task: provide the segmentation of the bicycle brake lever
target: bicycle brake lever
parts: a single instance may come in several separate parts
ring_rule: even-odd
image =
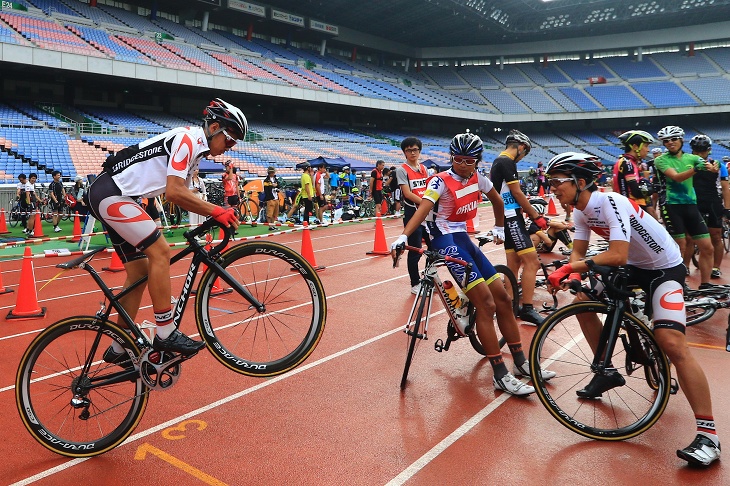
[[[404,250],[405,246],[403,245],[399,245],[396,249],[392,250],[391,254],[393,261],[393,268],[397,268],[399,266],[399,262]]]

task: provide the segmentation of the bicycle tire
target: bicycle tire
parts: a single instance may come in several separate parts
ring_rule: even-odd
[[[372,200],[367,201],[363,202],[362,207],[362,216],[365,217],[374,217],[376,212],[375,209],[375,202]]]
[[[195,306],[196,320],[200,334],[213,356],[225,366],[238,373],[250,376],[264,377],[282,374],[301,364],[315,349],[324,331],[327,313],[326,298],[322,283],[314,269],[301,255],[281,244],[265,241],[252,241],[233,246],[221,254],[216,260],[238,284],[244,287],[266,307],[265,312],[259,312],[241,295],[231,289],[223,289],[218,285],[226,285],[226,276],[216,274],[210,267],[202,276],[198,287]]]
[[[516,317],[519,313],[520,305],[520,291],[515,274],[505,265],[499,264],[494,266],[497,273],[502,275],[502,280],[509,295],[512,295],[512,304],[513,312]]]
[[[50,207],[50,205],[44,204],[39,209],[40,212],[41,210],[42,219],[47,223],[52,223],[53,219],[53,213]]]
[[[699,268],[699,259],[698,261],[699,255],[699,249],[697,245],[694,245],[694,252],[692,253],[691,260],[695,268]]]
[[[71,217],[71,210],[69,206],[65,204],[61,207],[60,214],[60,216],[61,220],[66,221]]]
[[[632,315],[625,312],[622,322],[623,333],[628,325],[636,332],[643,347],[642,358],[650,363],[640,364],[631,360],[637,366],[630,373],[628,367],[619,369],[626,381],[625,385],[614,388],[604,393],[601,399],[579,399],[574,392],[586,385],[593,376],[591,368],[594,354],[583,337],[580,325],[575,317],[580,313],[596,312],[604,323],[608,310],[607,304],[595,302],[579,302],[567,306],[550,315],[534,335],[530,350],[531,375],[538,398],[555,419],[568,429],[582,436],[598,440],[625,440],[645,432],[657,421],[666,408],[670,395],[670,367],[666,356],[659,348],[651,331],[644,323]],[[618,339],[611,360],[617,367],[626,362],[626,354],[631,352]],[[641,366],[652,366],[656,377],[655,383],[647,378],[647,372],[633,374]],[[542,379],[541,369],[548,367],[558,375],[548,382]]]
[[[20,206],[16,204],[10,211],[8,224],[12,227],[16,227],[20,222],[22,217],[21,215],[21,211]]]
[[[685,302],[686,318],[686,325],[687,327],[695,325],[705,321],[712,317],[715,313],[717,309],[715,305],[704,303]]]
[[[418,343],[423,340],[424,335],[420,332],[422,319],[423,320],[428,318],[429,304],[432,296],[431,292],[426,291],[422,285],[417,296],[404,331],[407,336],[407,348],[406,359],[400,385],[401,390],[405,390],[408,375],[411,365]]]
[[[259,212],[259,206],[255,201],[251,200],[246,201],[242,201],[239,205],[239,211],[241,215],[240,220],[243,222],[256,222]]]
[[[730,253],[730,224],[727,220],[723,218],[722,236],[724,249],[725,249],[725,253]]]
[[[88,411],[93,415],[84,419],[82,409],[73,407],[70,400],[75,397],[72,389],[76,384],[98,382],[108,376],[118,375],[124,368],[103,362],[102,355],[114,339],[138,358],[140,351],[132,337],[115,324],[90,316],[75,316],[58,321],[44,330],[33,340],[21,359],[15,382],[16,404],[24,425],[34,438],[46,448],[61,455],[78,458],[94,456],[107,452],[122,443],[134,430],[141,419],[148,401],[149,393],[137,371],[133,372],[136,379],[90,388],[79,394],[89,401]],[[100,339],[87,374],[79,374],[96,338]]]

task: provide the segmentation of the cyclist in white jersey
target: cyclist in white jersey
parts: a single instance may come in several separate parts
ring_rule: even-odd
[[[472,270],[466,280],[465,293],[476,308],[476,331],[493,368],[493,384],[495,388],[514,395],[527,395],[535,391],[516,377],[530,375],[529,364],[522,349],[521,337],[512,309],[512,303],[494,267],[469,237],[466,231],[466,222],[474,217],[482,194],[486,194],[492,204],[496,222],[493,232],[498,243],[504,241],[504,203],[489,179],[475,171],[476,165],[482,156],[483,144],[479,137],[470,133],[455,136],[450,147],[452,166],[450,170],[436,174],[429,179],[420,205],[406,225],[402,235],[390,246],[394,250],[405,245],[410,235],[419,228],[424,219],[432,241],[432,245],[439,253],[460,259],[472,264]],[[506,340],[514,361],[513,373],[509,372],[504,362],[494,327],[493,317],[496,311],[499,328]],[[456,282],[464,282],[465,269],[462,265],[447,263],[448,268]],[[543,379],[549,379],[555,376],[554,372],[542,369]],[[465,330],[457,327],[457,333],[465,336]]]
[[[591,258],[596,265],[618,266],[627,265],[630,273],[629,282],[640,286],[646,293],[645,314],[652,318],[654,335],[658,344],[676,367],[678,379],[696,418],[697,432],[695,440],[685,449],[676,451],[679,457],[693,464],[706,466],[720,457],[720,447],[715,428],[709,386],[703,370],[689,351],[685,335],[686,316],[683,295],[683,287],[686,274],[679,249],[665,228],[636,204],[620,194],[598,192],[595,179],[601,173],[600,162],[597,157],[580,153],[569,152],[555,156],[549,163],[547,169],[554,195],[563,203],[575,206],[574,214],[575,232],[570,263],[558,269],[547,278],[554,289],[565,288],[564,280],[580,280],[580,273],[589,270],[585,258],[591,231],[609,240],[609,249]],[[615,368],[608,374],[596,374],[586,387],[576,392],[580,398],[600,398],[603,392],[627,383]],[[577,316],[586,340],[595,353],[602,326],[595,313],[584,313]],[[577,300],[587,300],[585,294],[578,294]]]
[[[236,107],[216,98],[204,109],[204,126],[176,128],[124,149],[109,157],[103,165],[104,170],[89,188],[86,196],[91,213],[105,225],[115,250],[123,263],[127,274],[125,288],[149,273],[149,290],[157,327],[153,345],[156,350],[177,352],[189,356],[203,348],[204,342],[190,339],[175,328],[172,319],[169,246],[155,223],[136,201],[140,197],[151,198],[165,192],[167,200],[192,213],[210,216],[226,226],[238,227],[238,221],[233,209],[225,209],[198,198],[188,188],[190,180],[201,159],[208,155],[215,156],[222,154],[244,138],[247,130],[247,121],[243,113]],[[143,284],[122,299],[121,303],[131,318],[135,319],[144,290]],[[126,359],[123,348],[115,343],[104,353],[104,361],[111,363],[123,363]]]

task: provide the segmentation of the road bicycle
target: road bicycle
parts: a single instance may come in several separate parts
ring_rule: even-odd
[[[448,263],[455,263],[465,267],[465,280],[471,271],[471,264],[459,259],[442,255],[435,251],[405,245],[403,249],[396,250],[396,256],[394,260],[394,269],[397,265],[403,250],[416,251],[426,256],[425,267],[421,275],[420,289],[414,301],[404,332],[407,336],[407,352],[405,365],[400,384],[402,391],[406,387],[408,375],[414,355],[420,342],[428,339],[428,326],[431,315],[432,300],[435,288],[440,298],[448,317],[447,328],[447,337],[445,342],[441,339],[437,339],[434,344],[434,349],[438,352],[448,351],[452,342],[462,338],[457,332],[455,326],[456,319],[468,319],[465,333],[475,351],[486,357],[486,353],[476,334],[476,309],[471,302],[466,302],[466,311],[457,310],[448,297],[444,285],[438,274],[438,269]],[[516,280],[509,268],[503,265],[495,265],[496,270],[506,285],[513,286],[513,295],[517,295],[517,285]],[[503,347],[506,341],[500,337],[499,346]],[[466,282],[458,282],[459,287],[463,287]]]
[[[174,203],[166,199],[165,194],[161,194],[159,197],[159,204],[162,210],[164,218],[164,224],[174,226],[182,224],[183,220],[183,215],[184,213],[181,207]]]
[[[241,201],[238,206],[239,218],[240,222],[254,222],[259,220],[260,213],[258,202],[252,198],[253,191],[242,191]]]
[[[79,268],[88,272],[106,298],[96,315],[67,317],[49,326],[34,339],[22,357],[16,376],[16,404],[24,425],[35,439],[51,451],[70,457],[86,457],[102,454],[122,443],[140,422],[152,390],[167,390],[180,379],[182,363],[190,358],[174,353],[157,351],[152,347],[153,338],[132,320],[118,302],[132,290],[147,281],[147,276],[116,293],[108,287],[89,262],[101,248],[56,266],[65,269]],[[266,241],[245,242],[226,249],[230,236],[230,229],[218,245],[208,251],[195,239],[218,224],[210,218],[200,226],[183,234],[190,245],[171,258],[171,265],[192,254],[190,266],[174,310],[173,323],[179,328],[200,264],[208,267],[200,278],[195,295],[195,319],[199,333],[213,357],[232,371],[248,376],[269,377],[285,373],[302,363],[315,349],[324,331],[327,311],[325,292],[317,273],[301,255],[283,245]],[[103,355],[113,341],[124,347],[127,357],[113,364],[104,362]],[[125,328],[109,320],[112,311],[116,311]]]
[[[629,299],[635,294],[627,285],[628,271],[623,267],[606,267],[594,265],[590,262],[588,276],[589,286],[583,286],[574,280],[572,291],[586,293],[592,300],[572,303],[551,314],[534,334],[530,350],[531,375],[538,398],[555,419],[573,432],[592,439],[605,440],[624,440],[643,433],[655,424],[666,408],[670,395],[678,389],[671,378],[669,362],[666,355],[659,347],[648,324],[632,313]],[[585,387],[596,374],[608,375],[620,371],[626,383],[604,392],[600,399],[579,398],[575,392]],[[595,354],[588,344],[576,316],[591,312],[597,314],[603,326]],[[548,382],[542,379],[541,369],[552,369],[558,375]]]

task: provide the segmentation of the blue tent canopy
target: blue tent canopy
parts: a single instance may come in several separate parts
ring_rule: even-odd
[[[348,164],[342,157],[332,158],[328,158],[321,156],[311,159],[306,161],[313,167],[319,167],[323,162],[329,168],[336,169],[340,169]],[[296,169],[301,169],[304,163],[300,163],[296,165]]]
[[[225,168],[222,164],[218,163],[214,160],[210,159],[202,159],[199,164],[199,171],[202,173],[220,173],[225,172]]]

